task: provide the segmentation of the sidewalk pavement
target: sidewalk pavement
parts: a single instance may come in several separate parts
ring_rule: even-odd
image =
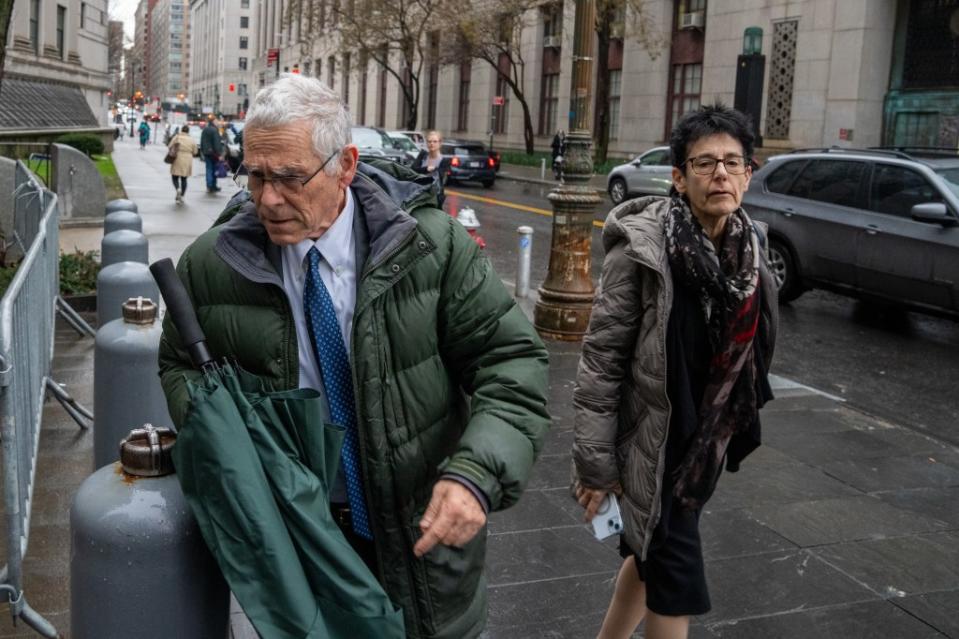
[[[740,473],[725,475],[702,517],[702,535],[713,606],[709,614],[693,619],[692,638],[959,638],[959,450],[927,436],[853,410],[841,402],[791,381],[775,378],[776,399],[762,411],[764,445],[745,461]],[[581,510],[568,495],[573,420],[570,402],[580,345],[549,341],[551,429],[524,496],[515,508],[490,516],[487,570],[490,603],[487,639],[576,638],[595,636],[607,606],[620,560],[614,541],[595,542],[581,521]],[[69,632],[69,505],[78,485],[92,471],[92,433],[80,431],[56,404],[45,405],[29,550],[25,564],[25,597],[63,632]],[[121,141],[113,156],[125,186],[140,208],[152,258],[174,256],[214,218],[228,198],[227,186],[219,196],[206,195],[201,177],[191,179],[186,205],[177,209],[160,147],[141,152]],[[53,377],[92,408],[93,343],[64,328],[58,331]],[[14,630],[6,619],[0,625],[0,637],[33,637],[22,624]],[[77,229],[63,232],[61,245],[71,248]],[[520,305],[530,314],[536,299],[525,299]]]

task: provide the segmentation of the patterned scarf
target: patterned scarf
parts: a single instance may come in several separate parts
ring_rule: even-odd
[[[759,254],[753,242],[752,223],[742,208],[728,216],[719,253],[681,195],[673,195],[665,226],[667,253],[673,279],[697,293],[706,318],[708,338],[714,354],[710,362],[707,382],[699,410],[699,424],[683,460],[675,475],[674,494],[686,508],[694,509],[702,506],[712,493],[731,437],[738,432],[746,431],[757,416],[756,378],[757,374],[753,342],[759,321]]]

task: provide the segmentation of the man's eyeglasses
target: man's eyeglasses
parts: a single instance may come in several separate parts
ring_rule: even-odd
[[[329,156],[317,170],[308,177],[293,175],[287,176],[267,177],[258,171],[250,171],[242,164],[233,176],[233,180],[239,187],[254,191],[260,190],[268,183],[272,184],[273,188],[283,195],[292,196],[299,195],[310,181],[317,175],[324,170],[331,160],[339,154],[339,149]],[[242,177],[246,177],[246,185],[242,185]]]
[[[687,160],[696,174],[701,175],[712,175],[719,163],[723,163],[726,173],[733,175],[741,175],[745,173],[749,164],[744,156],[729,156],[723,159],[719,159],[706,156],[697,156]]]

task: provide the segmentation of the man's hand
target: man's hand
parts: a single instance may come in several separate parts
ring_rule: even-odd
[[[586,488],[579,484],[577,484],[575,493],[578,503],[586,509],[585,516],[585,520],[588,524],[593,519],[604,498],[610,491],[602,489],[596,489]],[[611,491],[617,494],[622,494],[622,489],[618,485]]]
[[[423,535],[413,548],[416,557],[422,557],[438,543],[445,545],[461,547],[470,541],[486,522],[486,515],[482,506],[470,490],[458,482],[446,479],[438,481],[434,487],[430,502],[419,525]]]

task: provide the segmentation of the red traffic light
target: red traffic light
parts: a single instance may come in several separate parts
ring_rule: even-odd
[[[228,91],[231,92],[235,92],[235,84],[233,83],[229,83],[228,87]]]

